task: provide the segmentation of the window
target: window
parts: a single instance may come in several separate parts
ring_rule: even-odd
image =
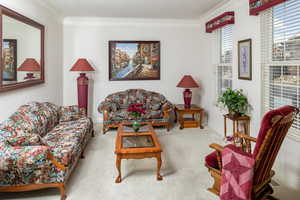
[[[269,110],[277,108],[284,105],[292,105],[298,107],[300,106],[300,0],[289,0],[272,8],[263,13],[261,22],[262,40],[262,56],[263,78],[263,111],[266,112]],[[298,115],[288,135],[300,141],[300,117]]]
[[[233,26],[231,25],[227,25],[219,30],[218,32],[217,30],[218,38],[218,51],[217,68],[217,94],[218,98],[227,88],[232,88],[232,50],[233,46],[232,31]]]

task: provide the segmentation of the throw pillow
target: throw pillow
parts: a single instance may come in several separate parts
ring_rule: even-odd
[[[25,135],[10,136],[6,138],[7,143],[11,145],[12,146],[33,146],[40,145],[42,144],[40,136],[36,134],[29,135],[23,134]]]
[[[69,106],[61,107],[60,112],[60,120],[58,121],[63,122],[65,122],[77,120],[83,117],[83,113],[81,109],[78,109],[80,108],[76,105],[72,105],[74,106]]]
[[[39,135],[34,133],[26,132],[26,130],[23,130],[21,126],[13,121],[11,120],[6,120],[1,124],[0,129],[2,133],[6,133],[4,137],[3,135],[3,139],[9,144],[13,146],[26,146],[39,145],[41,144],[41,140]]]

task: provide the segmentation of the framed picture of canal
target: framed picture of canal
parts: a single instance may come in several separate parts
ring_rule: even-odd
[[[160,80],[160,41],[109,41],[109,81],[130,80]]]

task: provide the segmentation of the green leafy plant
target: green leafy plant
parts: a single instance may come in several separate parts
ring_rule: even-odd
[[[229,88],[219,97],[218,102],[224,106],[227,107],[228,110],[230,115],[235,116],[241,116],[246,114],[250,107],[250,105],[248,102],[247,97],[243,94],[243,90],[242,89],[234,90],[230,88]]]

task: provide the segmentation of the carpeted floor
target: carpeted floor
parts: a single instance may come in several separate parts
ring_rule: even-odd
[[[207,129],[188,129],[180,130],[176,127],[167,133],[164,129],[158,129],[157,131],[161,145],[164,151],[162,155],[163,163],[161,173],[164,177],[163,181],[157,181],[155,176],[156,164],[156,159],[132,160],[122,160],[122,183],[118,184],[114,183],[117,173],[115,166],[115,157],[114,152],[116,131],[111,131],[104,135],[98,133],[90,142],[86,150],[85,159],[80,160],[67,185],[67,200],[172,200],[217,200],[218,198],[206,190],[211,185],[212,181],[204,165],[203,158],[211,151],[207,146],[213,142],[222,142],[222,138],[211,130]],[[0,193],[0,199],[17,200],[60,200],[59,191],[55,189],[48,189],[39,191],[19,193]]]

